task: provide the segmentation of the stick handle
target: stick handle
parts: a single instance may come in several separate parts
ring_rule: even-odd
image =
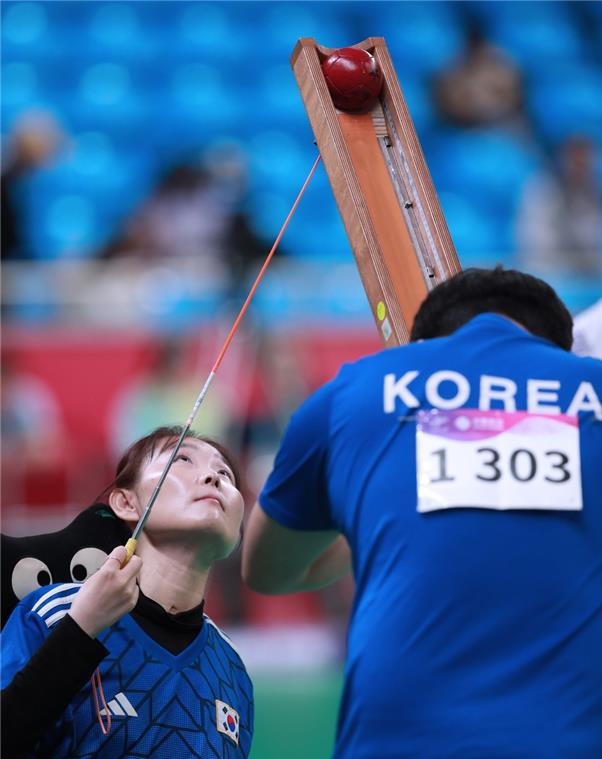
[[[134,554],[136,549],[137,541],[135,538],[129,538],[125,546],[127,555],[125,560],[124,565],[127,564]]]

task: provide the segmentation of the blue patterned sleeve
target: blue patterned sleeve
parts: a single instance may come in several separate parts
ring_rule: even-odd
[[[39,616],[31,611],[30,596],[26,596],[13,611],[2,631],[0,638],[1,660],[1,685],[3,690],[9,685],[16,673],[25,666],[50,632]]]

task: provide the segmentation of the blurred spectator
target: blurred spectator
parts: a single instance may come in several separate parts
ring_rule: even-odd
[[[39,378],[16,368],[10,356],[3,355],[1,364],[2,380],[0,399],[2,442],[2,500],[5,507],[26,503],[47,504],[60,503],[65,494],[65,466],[69,459],[68,440],[60,406],[50,388]]]
[[[573,335],[574,341],[572,351],[578,355],[589,356],[602,359],[602,297],[589,307],[575,315],[574,320]]]
[[[267,254],[270,247],[253,232],[243,208],[247,186],[247,169],[243,154],[233,146],[210,149],[199,161],[178,162],[167,170],[152,193],[134,213],[118,236],[103,252],[103,258],[114,258],[122,256],[143,256],[147,258],[163,258],[177,256],[193,256],[197,261],[206,263],[209,270],[221,272],[235,284],[245,277],[252,266]]]
[[[589,276],[602,276],[602,189],[596,169],[596,156],[597,148],[594,142],[586,136],[575,135],[569,137],[558,146],[552,165],[545,173],[538,174],[526,183],[516,219],[516,233],[522,267],[544,274],[565,273]]]
[[[209,371],[209,356],[205,369],[201,370],[188,342],[178,335],[168,335],[159,342],[151,364],[146,371],[124,387],[108,413],[109,437],[111,444],[111,453],[114,457],[135,440],[172,419],[184,425]],[[211,386],[198,412],[196,423],[203,434],[223,440],[229,423],[228,411],[216,382]]]
[[[291,334],[258,328],[253,336],[254,345],[249,357],[249,364],[247,372],[248,391],[243,403],[237,403],[237,413],[233,416],[230,437],[231,447],[238,448],[248,468],[248,478],[251,489],[256,494],[272,464],[273,456],[293,410],[310,392],[304,369]]]
[[[25,259],[30,257],[22,227],[19,198],[19,185],[21,180],[32,172],[40,169],[52,160],[66,143],[65,135],[60,126],[51,114],[39,111],[32,111],[24,114],[17,120],[7,138],[2,157],[1,192],[1,224],[2,228],[1,245],[2,260]]]
[[[474,128],[492,126],[523,126],[523,85],[522,72],[508,56],[484,37],[478,29],[473,28],[467,31],[466,46],[460,57],[436,75],[433,82],[433,98],[440,117],[443,121],[462,128]]]

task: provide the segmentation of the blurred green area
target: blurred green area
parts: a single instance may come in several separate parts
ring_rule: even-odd
[[[250,759],[330,759],[334,741],[339,701],[342,685],[342,671],[337,669],[306,673],[288,673],[254,676],[255,702],[255,729]]]

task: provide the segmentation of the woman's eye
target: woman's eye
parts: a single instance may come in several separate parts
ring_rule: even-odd
[[[218,474],[225,477],[232,482],[234,482],[234,478],[232,473],[228,470],[226,469],[222,469],[218,471]]]
[[[181,460],[187,462],[191,462],[191,461],[190,457],[185,454],[178,454],[175,459],[176,461]]]

